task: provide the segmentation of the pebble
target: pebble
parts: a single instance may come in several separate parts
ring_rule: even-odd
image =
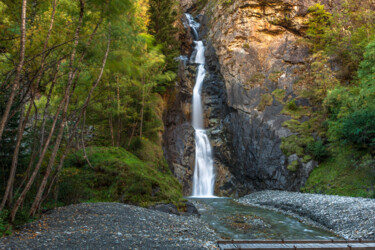
[[[40,220],[26,225],[21,228],[11,236],[0,239],[0,249],[110,249],[188,249],[216,249],[216,241],[221,238],[204,222],[196,216],[184,216],[172,215],[159,211],[118,203],[83,203],[55,209],[43,215]]]
[[[282,191],[272,191],[268,190],[253,193],[237,200],[239,203],[252,206],[260,207],[277,211],[294,217],[307,224],[330,231],[340,236],[345,239],[354,239],[375,240],[375,199],[347,197],[331,195],[313,194],[302,193]]]

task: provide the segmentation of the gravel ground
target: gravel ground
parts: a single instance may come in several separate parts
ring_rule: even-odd
[[[43,215],[41,219],[25,226],[12,236],[0,239],[0,249],[215,249],[216,241],[219,237],[203,222],[197,216],[178,216],[157,211],[119,203],[84,203],[55,209]]]
[[[243,204],[271,209],[290,215],[299,219],[303,222],[325,229],[328,229],[338,235],[346,239],[368,239],[375,240],[375,199],[355,198],[330,195],[310,194],[281,191],[262,191],[251,194],[239,199],[238,202]]]

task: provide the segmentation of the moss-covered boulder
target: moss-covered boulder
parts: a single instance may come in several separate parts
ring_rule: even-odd
[[[183,201],[181,186],[174,177],[165,163],[162,155],[155,153],[155,155],[147,154],[143,160],[122,148],[116,147],[90,147],[86,149],[89,160],[93,168],[89,167],[81,151],[76,152],[71,154],[68,158],[60,179],[59,190],[59,200],[66,204],[87,201],[119,201],[132,204],[144,206],[148,206],[159,203],[173,203],[178,207],[183,206]],[[154,150],[151,146],[147,149]],[[153,155],[156,159],[151,159]]]

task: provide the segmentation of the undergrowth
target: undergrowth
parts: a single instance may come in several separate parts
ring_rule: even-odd
[[[374,161],[372,157],[369,161],[369,156],[348,146],[346,147],[340,147],[335,149],[331,157],[320,163],[319,167],[315,168],[310,175],[305,185],[301,190],[302,192],[311,193],[315,193],[346,196],[375,198],[375,192],[374,187],[375,183],[374,166]]]
[[[142,140],[140,149],[142,153],[143,160],[121,148],[111,147],[93,147],[87,148],[88,158],[93,166],[93,170],[87,165],[85,160],[81,151],[71,155],[66,163],[66,167],[63,172],[59,189],[60,191],[59,200],[65,203],[74,203],[86,201],[118,201],[142,206],[146,207],[158,203],[172,203],[179,207],[184,206],[182,195],[181,186],[178,181],[174,178],[160,152],[155,152],[151,142]]]

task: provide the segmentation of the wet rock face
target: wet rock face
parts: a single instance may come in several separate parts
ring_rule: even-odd
[[[209,41],[205,41],[206,51],[205,50],[206,64],[206,77],[202,87],[203,101],[207,133],[212,146],[216,172],[215,189],[215,194],[218,195],[229,196],[235,193],[237,188],[236,184],[237,182],[229,171],[232,160],[232,151],[227,142],[227,126],[230,110],[226,102],[226,92],[225,83],[220,71],[220,65],[215,50]],[[203,23],[201,33],[204,33],[206,27]]]
[[[227,165],[234,178],[238,194],[242,195],[254,190],[270,189],[297,190],[303,185],[312,169],[316,166],[315,162],[302,163],[301,159],[284,155],[280,148],[282,138],[289,136],[293,133],[281,125],[291,117],[281,114],[283,107],[282,101],[273,94],[275,90],[286,91],[282,99],[294,96],[293,85],[300,77],[296,72],[301,71],[309,56],[309,49],[299,42],[307,28],[306,24],[308,7],[318,2],[324,2],[328,7],[333,5],[336,1],[296,0],[275,0],[271,1],[255,0],[248,0],[242,1],[236,0],[230,5],[207,5],[203,12],[202,22],[207,26],[206,34],[207,40],[211,42],[219,61],[220,72],[225,81],[226,103],[230,111],[223,124],[227,139],[222,143],[231,153],[232,160]],[[291,171],[286,168],[293,160],[301,164],[297,171]]]
[[[165,130],[164,137],[164,150],[166,159],[174,174],[182,184],[183,188],[183,194],[187,196],[192,194],[192,177],[194,172],[195,158],[195,145],[194,130],[191,124],[191,112],[192,94],[196,76],[196,65],[191,62],[190,57],[194,58],[193,50],[185,45],[192,41],[189,28],[187,30],[183,44],[182,52],[184,60],[180,62],[178,85],[175,88],[175,93],[170,94],[175,98],[170,98],[169,107],[164,117]],[[226,94],[224,81],[220,74],[220,66],[217,59],[215,51],[212,46],[205,41],[206,51],[205,50],[206,62],[206,76],[202,88],[202,94],[204,110],[204,122],[213,147],[216,174],[215,191],[215,195],[229,196],[235,191],[233,178],[226,163],[230,162],[231,157],[229,150],[225,142],[224,121],[229,112],[226,103]]]
[[[164,116],[165,131],[163,137],[163,141],[165,157],[172,171],[182,185],[183,189],[183,194],[186,196],[191,194],[192,181],[192,177],[194,169],[194,152],[195,148],[194,135],[194,130],[191,124],[191,106],[193,82],[190,80],[193,79],[193,69],[188,67],[186,61],[181,61],[180,66],[180,79],[177,86],[175,88],[174,92],[170,93],[170,97],[167,111]]]
[[[318,2],[325,4],[328,9],[338,4],[339,0],[232,0],[230,4],[222,4],[217,1],[209,1],[202,11],[195,10],[194,0],[181,1],[183,10],[195,11],[201,24],[200,36],[204,38],[206,49],[206,62],[207,72],[202,91],[205,113],[205,125],[208,129],[208,135],[213,146],[216,174],[215,195],[243,195],[255,190],[271,189],[298,190],[305,183],[311,170],[317,165],[312,161],[306,163],[296,155],[286,156],[280,149],[282,138],[292,135],[291,131],[281,124],[292,118],[281,113],[286,101],[295,96],[294,85],[300,78],[299,72],[303,72],[310,56],[308,48],[300,42],[306,29],[307,13],[308,7]],[[195,77],[195,66],[186,62],[180,69],[180,80],[176,90],[176,98],[166,116],[165,149],[167,159],[174,173],[183,185],[185,195],[190,195],[192,175],[194,168],[194,131],[190,126],[191,98]],[[185,44],[191,44],[191,35],[184,38],[183,53],[188,57],[193,50]],[[294,172],[287,168],[293,162],[300,165]],[[297,105],[306,105],[302,99],[297,99]],[[276,91],[282,91],[282,95],[276,95]]]

